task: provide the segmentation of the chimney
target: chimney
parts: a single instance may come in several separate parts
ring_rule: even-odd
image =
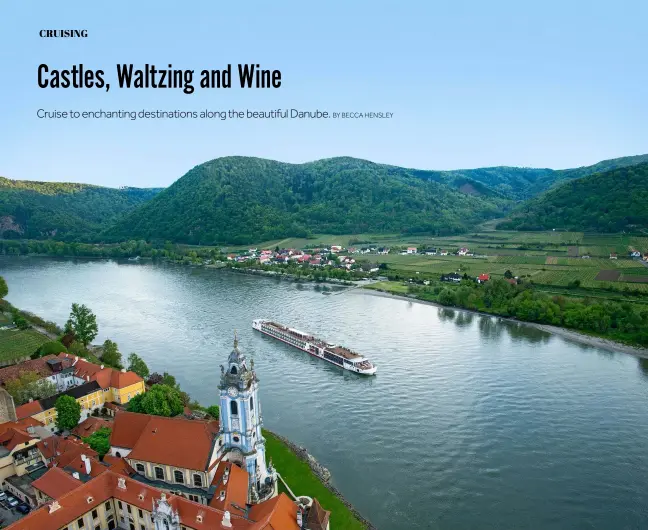
[[[76,472],[76,471],[72,473],[73,478],[78,479],[76,480],[80,480],[80,476],[78,472]]]
[[[122,373],[126,373],[126,369],[124,368],[122,368],[121,371]]]
[[[91,464],[90,460],[86,455],[82,454],[81,456],[81,460],[85,463],[85,473],[88,475],[92,474],[91,473]]]
[[[298,528],[302,528],[302,524],[303,518],[301,508],[298,508],[297,515],[297,525],[300,527]]]
[[[89,383],[90,379],[90,378],[87,374],[86,379]]]
[[[102,369],[104,369],[104,365],[102,365],[104,364],[100,365],[100,369],[104,370]]]
[[[29,398],[29,403],[32,403],[34,401],[33,398]]]
[[[230,513],[229,511],[225,511],[223,515],[223,518],[221,523],[222,527],[227,528],[232,528],[231,518]]]

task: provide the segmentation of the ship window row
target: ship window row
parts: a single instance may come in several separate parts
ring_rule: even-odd
[[[336,355],[332,354],[328,352],[325,352],[323,357],[337,364],[342,365],[343,363],[342,359]]]

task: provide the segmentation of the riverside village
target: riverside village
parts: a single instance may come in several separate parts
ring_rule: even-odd
[[[13,530],[221,530],[328,530],[330,514],[314,498],[294,495],[266,454],[266,441],[262,432],[263,418],[258,392],[259,384],[254,365],[239,348],[236,336],[231,354],[224,354],[219,376],[219,420],[188,411],[173,417],[126,411],[131,400],[140,400],[155,387],[134,372],[100,365],[67,353],[51,354],[0,369],[0,479],[3,491],[0,495],[2,524]],[[37,373],[42,380],[56,385],[57,394],[43,399],[32,399],[17,407],[5,387],[25,372]],[[60,430],[61,401],[78,402],[81,412],[77,426],[66,430]],[[109,431],[105,447],[99,452],[86,440]]]

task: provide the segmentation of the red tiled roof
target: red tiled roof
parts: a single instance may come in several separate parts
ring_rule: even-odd
[[[144,510],[150,511],[154,500],[160,499],[162,493],[155,488],[108,471],[58,498],[59,508],[50,513],[47,505],[32,512],[8,527],[12,530],[57,530],[76,520],[81,516],[112,497]],[[253,506],[246,519],[231,512],[231,529],[236,530],[299,530],[296,521],[297,506],[283,493],[276,497],[259,505]],[[178,513],[181,525],[195,530],[222,529],[223,512],[215,508],[190,501],[182,497],[166,494],[167,501],[174,511]],[[119,487],[119,479],[124,479],[125,490]],[[203,522],[197,522],[200,515]]]
[[[120,447],[130,449],[134,447],[151,418],[151,416],[123,411],[117,411],[110,440],[111,446]]]
[[[71,432],[73,434],[81,438],[84,438],[89,436],[98,430],[105,427],[112,428],[113,422],[103,419],[90,416],[82,422],[77,425]]]
[[[53,499],[57,499],[67,493],[82,485],[81,481],[74,478],[62,470],[56,467],[50,469],[43,475],[32,483],[32,486]]]
[[[489,274],[484,273],[479,275],[479,280],[489,280],[490,278]]]
[[[324,510],[317,500],[314,498],[312,504],[308,512],[307,521],[307,526],[309,530],[327,530],[331,511]]]
[[[28,372],[36,372],[43,377],[51,376],[53,372],[47,362],[52,359],[57,359],[56,355],[51,354],[40,358],[26,361],[0,369],[0,385],[4,385],[9,381],[18,378],[21,373]],[[71,362],[62,360],[62,368],[69,366]]]
[[[35,400],[16,407],[16,415],[18,420],[28,418],[43,411],[43,409],[39,401]]]
[[[128,447],[133,447],[127,458],[197,470],[207,470],[214,447],[219,425],[217,421],[190,420],[180,417],[170,418],[123,412],[116,415],[111,442],[111,446]],[[129,426],[133,426],[129,433]]]
[[[96,381],[103,388],[117,388],[121,389],[144,381],[142,378],[133,372],[127,371],[123,372],[119,370],[101,365],[97,365],[82,358],[76,358],[62,352],[58,358],[66,359],[73,362],[75,370],[75,375],[88,381]]]
[[[124,458],[113,456],[109,454],[106,454],[103,459],[103,464],[105,465],[113,472],[127,476],[130,476],[133,472],[132,468],[128,464]]]
[[[214,496],[209,506],[225,511],[226,509],[232,513],[239,513],[238,509],[232,506],[232,503],[244,508],[247,502],[249,474],[244,470],[237,466],[229,462],[222,462],[216,471],[212,484],[215,488]],[[221,501],[221,491],[226,495]],[[223,479],[227,476],[227,482]]]
[[[14,427],[7,430],[0,436],[0,445],[11,451],[17,446],[30,441],[34,438],[26,432],[20,429]]]
[[[59,468],[65,468],[65,471],[70,473],[77,472],[95,477],[108,470],[108,468],[102,465],[96,457],[92,455],[88,455],[84,453],[79,452],[70,459],[71,453],[68,453],[59,458],[58,465]],[[87,473],[85,462],[82,458],[82,455],[89,459],[90,465],[90,473]]]
[[[75,438],[65,438],[58,436],[53,436],[37,442],[37,446],[43,456],[47,460],[51,460],[62,468],[73,460],[76,456],[83,454],[96,458],[98,454],[88,445]]]
[[[25,418],[19,420],[15,422],[7,422],[0,424],[0,435],[4,434],[8,430],[12,428],[16,428],[27,432],[28,427],[41,427],[44,425],[41,422],[32,418]]]

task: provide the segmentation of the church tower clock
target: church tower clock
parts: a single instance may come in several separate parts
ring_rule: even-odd
[[[273,496],[275,492],[276,473],[266,464],[266,455],[265,440],[262,435],[262,423],[260,402],[258,396],[258,379],[254,370],[254,362],[250,361],[249,366],[246,356],[239,350],[237,337],[235,332],[234,344],[226,366],[221,365],[220,396],[220,436],[223,442],[223,449],[227,459],[245,469],[249,475],[249,503],[255,503]]]

